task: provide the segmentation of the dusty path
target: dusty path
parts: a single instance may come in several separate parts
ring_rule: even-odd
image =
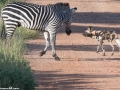
[[[51,47],[48,51],[43,57],[39,57],[39,51],[44,49],[45,41],[42,36],[40,39],[34,40],[30,40],[28,43],[28,48],[30,51],[28,55],[25,55],[28,59],[33,70],[35,70],[36,82],[37,80],[38,87],[36,87],[36,90],[120,90],[120,57],[118,54],[118,49],[119,48],[115,47],[115,55],[111,57],[111,48],[107,42],[105,43],[106,55],[107,56],[102,56],[102,53],[97,54],[96,52],[96,48],[98,43],[96,40],[89,38],[83,37],[82,33],[86,30],[87,26],[92,25],[95,29],[110,30],[115,30],[118,34],[120,38],[120,1],[118,0],[61,0],[61,2],[68,2],[70,3],[70,7],[76,7],[78,8],[77,12],[73,15],[74,19],[73,20],[72,29],[73,33],[69,36],[68,36],[64,33],[64,29],[62,26],[59,30],[57,36],[57,42],[56,40],[57,46],[57,53],[58,55],[61,59],[61,61],[55,61],[52,56],[51,49]],[[55,3],[58,1],[56,0],[29,0],[29,2],[40,4],[44,4]]]

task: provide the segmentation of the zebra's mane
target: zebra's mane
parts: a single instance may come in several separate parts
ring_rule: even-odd
[[[69,3],[55,3],[57,4],[53,4],[56,5],[67,6],[69,6]]]
[[[60,7],[61,8],[65,8],[63,9],[68,8],[69,8],[69,3],[65,3],[59,2],[61,3],[52,4],[48,4],[51,6],[55,6],[59,8]]]

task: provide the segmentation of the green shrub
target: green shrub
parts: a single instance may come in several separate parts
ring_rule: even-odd
[[[3,6],[4,5],[7,3],[15,1],[25,1],[23,0],[0,0],[0,10]]]
[[[13,38],[10,43],[11,44],[6,44],[5,42],[1,41],[0,44],[0,88],[9,88],[7,87],[19,88],[19,90],[34,90],[35,86],[36,86],[33,72],[31,69],[31,68],[28,62],[23,58],[22,53],[23,55],[23,50],[25,46],[22,40],[22,39],[17,38]]]
[[[35,30],[31,30],[24,28],[22,26],[16,29],[18,30],[15,31],[15,35],[18,36],[19,36],[25,39],[37,39],[40,35],[40,33],[39,32]]]
[[[38,38],[39,34],[37,31],[34,31],[26,29],[22,27],[19,28],[18,27],[10,42],[6,43],[6,42],[0,40],[0,88],[8,88],[10,87],[15,88],[19,88],[19,90],[34,90],[34,89],[36,85],[33,72],[31,69],[31,68],[28,62],[24,57],[23,59],[23,55],[26,50],[27,49],[25,44],[26,40],[27,39],[31,39],[31,38],[33,39]],[[0,8],[6,3],[13,1],[17,1],[15,0],[0,0]],[[1,31],[1,20],[0,22],[0,33]]]
[[[33,83],[34,79],[33,72],[32,72],[30,67],[28,63],[29,62],[27,62],[23,59],[20,60],[19,58],[18,60],[13,57],[15,56],[11,57],[10,55],[11,58],[9,58],[9,55],[6,57],[1,53],[0,52],[0,57],[2,57],[2,59],[0,61],[0,87],[3,88],[13,87],[14,88],[19,88],[21,90],[34,90],[35,85],[36,85],[34,81]]]

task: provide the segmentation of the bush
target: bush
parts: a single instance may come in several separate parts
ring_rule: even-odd
[[[6,4],[7,3],[14,1],[24,1],[22,0],[0,0],[0,8],[1,10],[2,6]]]
[[[28,62],[23,58],[22,53],[23,55],[23,50],[25,46],[22,40],[23,39],[19,40],[17,38],[13,38],[10,43],[10,45],[5,44],[5,42],[1,41],[0,44],[0,88],[6,88],[10,87],[15,88],[19,88],[19,90],[34,90],[35,86],[36,86],[33,72],[31,69],[31,68]]]
[[[15,31],[15,35],[18,36],[22,37],[24,39],[37,39],[40,35],[40,33],[39,32],[35,30],[31,30],[24,28],[22,26],[16,29],[18,30]]]
[[[31,31],[26,29],[22,27],[21,27],[17,29],[13,37],[12,36],[12,40],[8,43],[5,42],[0,40],[0,88],[8,88],[10,87],[15,88],[19,88],[19,90],[34,90],[34,89],[36,85],[33,72],[31,69],[31,68],[28,62],[23,56],[23,55],[26,50],[25,39],[36,38],[39,36],[39,33],[35,31]],[[6,3],[10,2],[11,1],[19,1],[17,0],[0,0],[0,7],[1,7]],[[0,22],[0,28],[1,26],[1,20]]]
[[[7,57],[1,53],[0,54],[0,59],[1,57],[0,64],[0,87],[3,88],[13,87],[14,88],[19,88],[19,90],[34,90],[35,85],[36,85],[34,81],[34,79],[33,72],[32,72],[30,67],[27,61],[23,59],[19,59],[17,60],[13,55],[12,57],[8,55]]]

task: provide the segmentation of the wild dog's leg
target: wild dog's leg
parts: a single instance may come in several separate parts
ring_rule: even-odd
[[[97,47],[97,54],[99,52],[100,46],[100,42],[99,45]]]
[[[99,45],[97,47],[97,54],[99,51],[100,47],[100,43],[99,39],[101,39],[101,37],[97,37],[98,42],[99,40]]]
[[[114,47],[111,40],[108,40],[108,41],[110,44],[112,48],[112,54],[111,55],[115,54],[114,53]]]
[[[103,56],[105,56],[105,50],[102,42],[101,47],[103,52]]]
[[[102,36],[100,36],[98,37],[99,43],[99,45],[97,47],[97,52],[98,54],[99,50],[101,46],[103,52],[103,56],[105,56],[105,50],[103,44],[103,40]]]
[[[103,45],[103,41],[101,37],[100,41],[100,45],[102,49],[103,53],[103,56],[105,56],[105,50]]]
[[[43,51],[41,53],[40,51],[40,56],[43,56],[45,54],[47,50],[50,45],[50,43],[49,32],[44,32],[44,37],[46,41],[46,45]]]

